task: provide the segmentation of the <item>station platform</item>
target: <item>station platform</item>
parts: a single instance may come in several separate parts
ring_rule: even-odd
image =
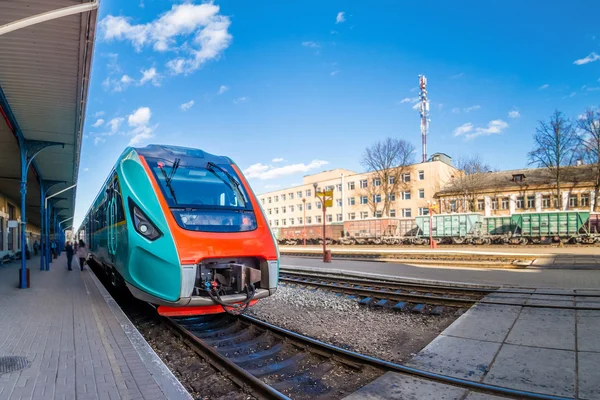
[[[35,399],[142,399],[147,400],[170,399],[191,399],[190,395],[149,346],[87,266],[80,272],[76,258],[73,262],[73,272],[66,269],[66,258],[64,254],[51,264],[50,271],[39,271],[39,258],[35,257],[28,262],[31,274],[31,289],[17,289],[19,263],[15,262],[0,267],[0,400]]]

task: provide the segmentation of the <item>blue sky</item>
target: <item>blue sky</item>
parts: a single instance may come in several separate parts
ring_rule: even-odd
[[[365,147],[389,136],[412,141],[420,155],[419,114],[413,109],[420,74],[427,75],[431,117],[428,153],[443,152],[455,158],[476,153],[497,169],[524,168],[537,122],[558,109],[574,119],[588,107],[600,105],[600,29],[597,23],[600,1],[547,2],[497,1],[431,1],[422,6],[417,2],[375,1],[367,3],[354,1],[252,2],[231,1],[193,2],[103,0],[101,4],[79,177],[75,226],[79,223],[120,154],[128,146],[161,143],[194,147],[233,158],[247,174],[257,193],[300,183],[304,174],[340,167],[361,171],[360,158]]]

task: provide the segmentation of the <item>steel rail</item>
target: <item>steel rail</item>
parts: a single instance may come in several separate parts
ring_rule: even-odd
[[[358,362],[365,363],[381,369],[422,377],[442,383],[485,392],[516,397],[520,399],[553,400],[571,400],[569,398],[513,389],[466,380],[467,379],[456,378],[390,362],[344,349],[294,332],[257,319],[243,314],[240,318],[285,336],[301,342],[308,346],[316,347],[325,352],[332,352],[339,356]]]
[[[211,346],[207,344],[172,319],[167,317],[162,317],[168,327],[181,336],[192,348],[198,354],[223,373],[227,375],[243,390],[251,393],[259,399],[272,400],[291,400],[290,398],[263,382],[220,354]]]

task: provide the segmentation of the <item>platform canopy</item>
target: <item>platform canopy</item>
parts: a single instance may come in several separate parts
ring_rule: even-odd
[[[26,141],[43,141],[64,143],[64,147],[54,146],[44,149],[34,159],[28,173],[27,202],[27,222],[40,226],[40,180],[64,182],[51,187],[49,195],[77,183],[82,137],[96,27],[98,3],[87,0],[1,0],[0,5],[0,191],[19,206],[21,169],[19,143]],[[58,216],[65,219],[74,216],[76,189],[57,196],[60,201],[55,207],[62,208]]]

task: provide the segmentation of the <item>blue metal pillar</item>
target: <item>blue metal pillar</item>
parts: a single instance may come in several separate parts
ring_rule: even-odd
[[[44,217],[45,211],[44,207],[45,205],[45,194],[44,181],[40,177],[40,244],[39,242],[40,250],[40,269],[42,272],[45,268],[44,259],[45,255],[44,248],[44,239],[45,219],[45,215]]]
[[[51,246],[50,229],[50,218],[52,211],[52,204],[49,204],[49,206],[45,215],[46,219],[46,224],[45,222],[46,230],[46,236],[47,240],[46,241],[47,244],[45,252],[46,251],[45,267],[46,271],[49,271],[49,267],[51,259],[51,255],[50,250]]]

